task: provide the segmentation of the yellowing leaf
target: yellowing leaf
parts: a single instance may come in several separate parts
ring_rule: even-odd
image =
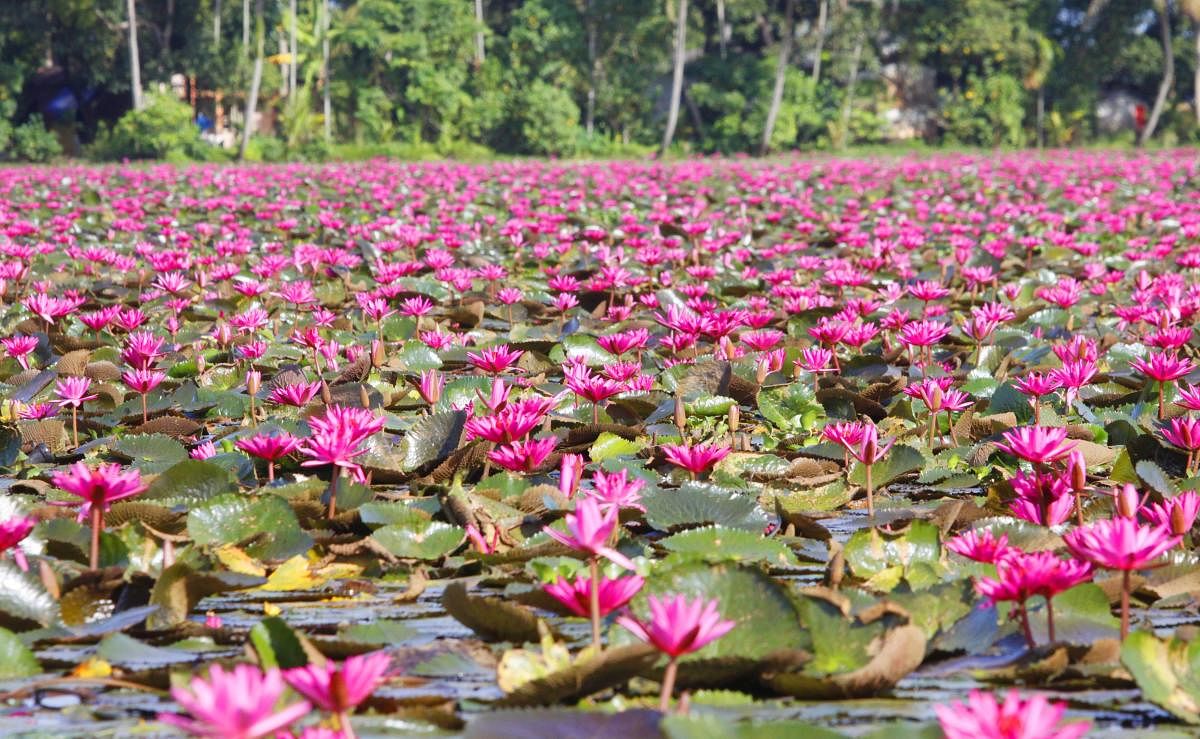
[[[264,566],[241,549],[233,546],[222,546],[215,550],[216,557],[226,569],[234,573],[261,577],[266,576],[266,570]]]
[[[74,668],[71,673],[71,677],[82,678],[106,678],[112,675],[112,666],[107,661],[98,658],[92,657],[81,663]]]
[[[354,577],[362,573],[361,566],[349,564],[333,564],[314,570],[304,556],[298,555],[287,560],[272,572],[267,581],[258,589],[266,591],[287,591],[308,590],[320,587],[332,579]]]
[[[263,611],[266,616],[277,616],[281,614],[281,608],[274,604],[267,602],[263,602]]]

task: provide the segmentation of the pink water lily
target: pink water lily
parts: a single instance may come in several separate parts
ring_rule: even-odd
[[[311,705],[304,701],[290,703],[281,708],[277,707],[286,687],[282,674],[276,668],[264,672],[254,665],[239,664],[227,671],[218,664],[211,667],[207,678],[193,677],[187,688],[172,688],[171,695],[190,716],[167,713],[159,714],[159,721],[169,724],[194,736],[215,739],[256,739],[271,736],[309,713]]]
[[[699,596],[692,600],[681,594],[661,597],[650,595],[647,599],[650,617],[645,621],[629,616],[618,617],[618,623],[638,637],[668,656],[669,660],[663,680],[659,709],[664,712],[668,709],[675,681],[679,657],[699,650],[728,633],[738,624],[734,621],[721,619],[718,601]]]

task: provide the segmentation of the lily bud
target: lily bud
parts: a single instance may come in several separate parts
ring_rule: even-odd
[[[1116,509],[1119,516],[1126,518],[1135,518],[1139,505],[1139,495],[1137,489],[1131,484],[1125,483],[1116,495]]]
[[[195,361],[198,375],[203,375],[206,369],[206,360],[203,354],[197,354]]]
[[[1086,462],[1082,453],[1078,449],[1071,452],[1068,458],[1068,467],[1072,489],[1075,492],[1082,492],[1086,487]]]
[[[360,394],[360,403],[363,408],[370,408],[370,396],[367,390],[367,386],[364,384],[359,384]]]
[[[333,401],[331,392],[327,383],[322,380],[321,387],[321,394],[322,400],[325,405],[331,405]]]
[[[250,395],[257,395],[261,387],[261,372],[256,370],[249,370],[246,374],[247,393]]]
[[[1171,509],[1170,524],[1172,534],[1176,536],[1182,536],[1188,533],[1192,522],[1188,520],[1182,506],[1177,505]]]
[[[740,410],[739,406],[735,404],[730,407],[728,413],[728,423],[731,432],[737,432],[740,424]]]
[[[682,434],[686,426],[687,417],[685,407],[682,398],[676,395],[674,409],[674,421],[676,426]]]
[[[372,367],[378,369],[383,366],[385,359],[385,349],[382,341],[377,339],[372,341],[371,350],[371,361]]]
[[[584,465],[582,456],[575,454],[564,454],[561,459],[559,489],[566,499],[572,499],[578,489],[582,475]]]

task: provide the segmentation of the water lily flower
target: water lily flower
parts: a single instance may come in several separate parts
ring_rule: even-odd
[[[667,461],[688,471],[694,480],[698,474],[707,470],[725,458],[730,452],[732,448],[727,445],[701,443],[696,445],[684,444],[664,444],[662,448]]]
[[[100,534],[104,527],[104,515],[113,503],[142,493],[147,487],[136,469],[123,470],[117,464],[104,464],[92,469],[83,462],[75,462],[65,472],[55,473],[52,477],[53,485],[82,500],[80,517],[91,517],[91,531],[90,568],[97,569],[99,565],[99,550]]]
[[[1164,417],[1164,410],[1165,387],[1167,383],[1172,382],[1188,374],[1195,369],[1196,365],[1190,360],[1168,352],[1153,353],[1147,359],[1137,358],[1130,362],[1131,367],[1159,384],[1158,403],[1158,417],[1161,421]]]
[[[158,719],[194,736],[215,739],[258,739],[275,734],[309,713],[312,707],[306,700],[277,707],[286,687],[281,671],[273,668],[264,672],[254,665],[238,664],[228,671],[218,664],[213,664],[207,678],[193,677],[188,688],[172,688],[171,695],[191,717],[167,713],[159,714]]]
[[[1067,429],[1062,427],[1022,426],[1003,433],[1004,441],[996,444],[998,448],[1014,456],[1036,465],[1044,465],[1066,458],[1075,447],[1075,442],[1067,440]]]
[[[337,729],[350,739],[355,736],[349,717],[353,710],[369,697],[385,680],[391,668],[392,659],[389,654],[381,651],[349,657],[339,665],[330,659],[321,665],[312,664],[283,671],[283,680],[315,706],[334,715],[337,721]]]
[[[618,617],[617,622],[641,640],[652,645],[669,657],[663,680],[660,701],[660,710],[665,713],[668,709],[677,673],[679,657],[697,651],[728,633],[737,625],[735,621],[722,619],[719,610],[719,600],[709,600],[700,595],[692,600],[681,594],[660,597],[651,594],[647,599],[651,619],[643,621],[630,616]]]
[[[1163,525],[1152,526],[1140,524],[1134,518],[1119,517],[1109,520],[1104,520],[1070,531],[1063,537],[1068,549],[1075,555],[1100,567],[1122,571],[1121,623],[1121,639],[1126,638],[1129,628],[1129,603],[1132,571],[1146,567],[1164,553],[1178,545],[1182,538]]]
[[[1066,702],[1050,703],[1042,694],[1023,699],[1014,689],[1009,691],[1003,703],[999,703],[992,694],[978,690],[972,690],[966,702],[955,702],[948,706],[934,706],[945,739],[1080,739],[1090,730],[1090,722],[1085,721],[1063,724],[1062,719],[1066,709]]]

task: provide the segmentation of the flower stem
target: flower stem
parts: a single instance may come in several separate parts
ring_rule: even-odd
[[[350,719],[350,715],[348,711],[334,713],[334,717],[336,724],[336,728],[341,732],[341,736],[347,739],[356,739],[356,735],[353,729]]]
[[[77,407],[72,406],[72,428],[73,448],[78,448],[79,444],[78,439],[77,416],[78,411]]]
[[[1027,646],[1031,649],[1036,645],[1032,633],[1027,610],[1024,601],[1019,605],[1019,612],[1023,633],[1027,642]]]
[[[1158,408],[1158,419],[1163,420],[1165,415],[1164,410],[1165,382],[1160,382],[1159,385]]]
[[[144,392],[141,396],[141,401],[143,417],[143,424],[148,423],[147,395]]]
[[[340,473],[340,469],[335,465],[330,486],[330,501],[327,515],[327,519],[332,520],[336,514],[336,500],[338,492]]]
[[[673,692],[677,674],[678,666],[677,657],[671,657],[665,669],[660,697],[660,712],[665,713],[669,710],[671,697]]]
[[[1056,642],[1055,629],[1054,614],[1052,598],[1048,596],[1046,598],[1047,616],[1048,638],[1051,643]]]
[[[99,569],[100,553],[100,535],[104,526],[102,505],[93,502],[90,510],[91,526],[90,557],[90,567],[93,571]]]
[[[1130,621],[1130,600],[1131,578],[1131,571],[1127,569],[1123,571],[1122,581],[1121,602],[1121,623],[1120,632],[1121,640],[1124,641],[1128,634]]]
[[[274,483],[274,460],[268,460],[268,483]]]
[[[874,517],[873,492],[872,469],[872,464],[865,464],[865,479],[867,496],[868,512],[868,516],[873,519]]]
[[[597,558],[592,556],[589,560],[590,582],[590,607],[592,642],[597,654],[602,650],[600,623],[599,580],[599,570]]]

